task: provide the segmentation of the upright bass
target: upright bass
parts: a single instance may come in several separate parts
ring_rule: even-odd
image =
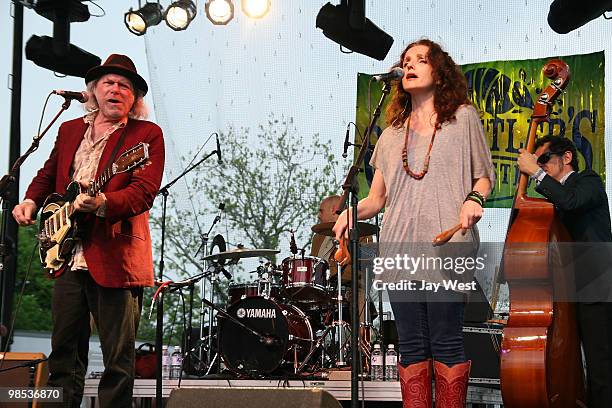
[[[521,174],[514,202],[502,258],[503,274],[509,286],[510,304],[509,318],[503,333],[501,363],[501,389],[505,408],[564,408],[585,407],[584,375],[574,305],[567,301],[569,292],[573,286],[573,274],[567,274],[561,271],[563,265],[559,260],[559,244],[571,240],[555,211],[553,204],[544,199],[526,196],[528,176]],[[548,120],[552,104],[567,85],[570,74],[568,64],[558,59],[552,59],[544,66],[543,72],[552,82],[540,93],[531,118],[526,150],[533,154],[537,127]]]

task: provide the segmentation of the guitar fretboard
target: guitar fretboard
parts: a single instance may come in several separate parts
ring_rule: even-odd
[[[100,176],[95,180],[91,182],[88,188],[88,195],[92,196],[92,197],[96,195],[114,174],[112,170],[112,167],[108,167],[108,168],[104,170]]]

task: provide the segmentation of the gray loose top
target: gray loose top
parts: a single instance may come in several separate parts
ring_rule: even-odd
[[[456,112],[456,119],[444,124],[438,130],[432,147],[428,173],[420,180],[415,180],[407,174],[403,167],[402,156],[405,134],[405,124],[401,128],[389,127],[384,130],[377,143],[370,164],[382,174],[386,189],[386,202],[380,238],[380,256],[394,257],[398,250],[398,245],[402,246],[420,243],[417,255],[440,256],[453,245],[434,249],[430,244],[436,235],[456,225],[459,221],[460,210],[466,196],[472,190],[475,179],[487,177],[495,184],[495,174],[490,152],[477,111],[472,105],[462,105]],[[411,170],[416,173],[421,172],[432,134],[411,134],[408,149],[408,162]],[[475,226],[464,235],[457,233],[450,242],[466,242],[462,246],[463,250],[477,251],[479,239]],[[446,277],[434,273],[406,275],[405,271],[397,271],[381,278],[385,281],[403,279],[424,279],[428,281],[438,281]]]

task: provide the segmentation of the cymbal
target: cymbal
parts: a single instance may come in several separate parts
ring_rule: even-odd
[[[327,236],[334,237],[335,235],[332,229],[335,224],[334,222],[328,222],[324,223],[320,223],[315,225],[311,228],[313,232],[323,235]],[[360,237],[368,236],[373,235],[377,232],[377,226],[375,225],[363,222],[358,222],[358,228]]]
[[[224,260],[237,260],[242,258],[261,257],[271,256],[275,254],[280,253],[280,250],[264,249],[252,249],[241,247],[226,251],[217,253],[209,255],[203,258],[205,260],[219,261]]]

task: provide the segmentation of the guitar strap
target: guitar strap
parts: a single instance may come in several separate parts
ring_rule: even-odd
[[[131,120],[128,119],[128,121],[125,126],[121,129],[122,132],[118,141],[115,145],[108,160],[106,164],[103,168],[105,170],[114,162],[117,154],[125,139],[127,132],[127,128],[131,125]],[[69,173],[69,179],[73,181],[74,170],[72,166],[70,166]]]
[[[110,166],[111,166],[115,159],[120,147],[122,146],[126,136],[128,127],[129,127],[131,122],[128,118],[128,122],[127,122],[125,127],[123,127],[122,132],[118,141],[114,147],[109,159],[106,164],[103,168],[105,170]]]

